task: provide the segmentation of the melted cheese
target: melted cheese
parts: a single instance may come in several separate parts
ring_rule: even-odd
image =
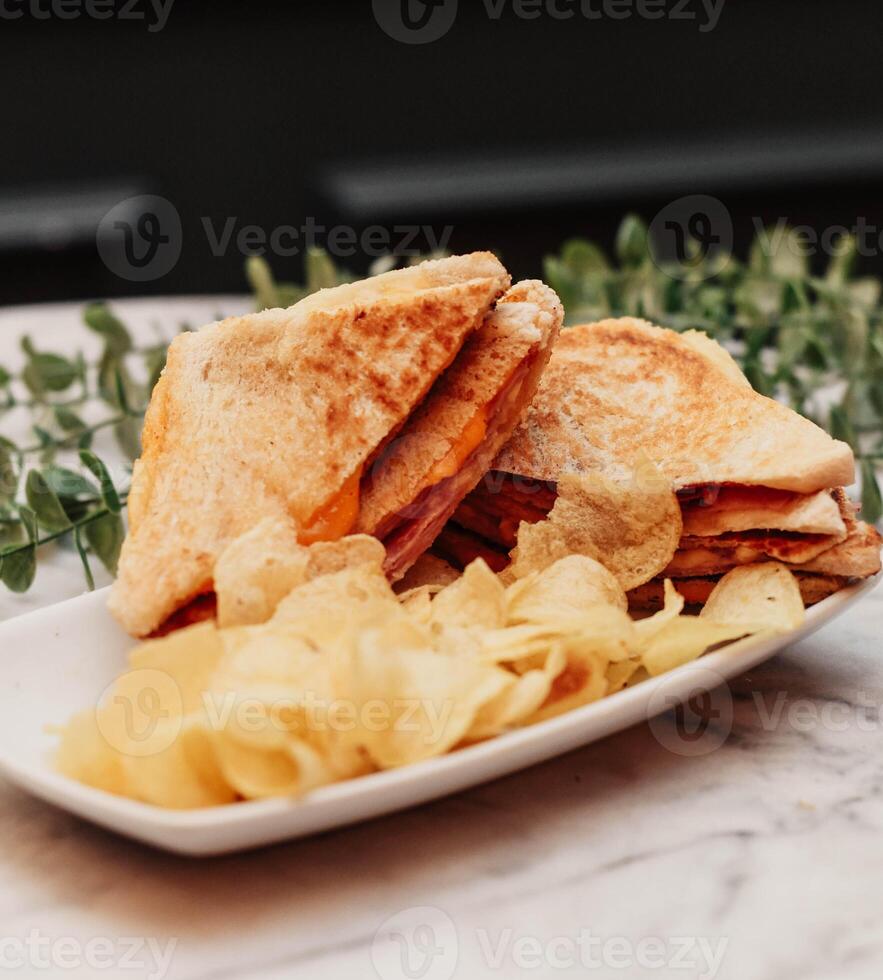
[[[360,504],[360,487],[362,471],[361,466],[345,482],[339,492],[328,501],[314,514],[310,520],[298,533],[298,542],[307,545],[319,541],[335,541],[347,535],[354,525],[358,516]]]
[[[457,441],[443,458],[435,463],[427,475],[426,485],[430,486],[456,474],[462,467],[470,455],[483,441],[487,432],[487,414],[486,407],[478,410],[466,426]]]

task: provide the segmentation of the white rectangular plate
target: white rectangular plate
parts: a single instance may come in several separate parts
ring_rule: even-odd
[[[744,641],[630,689],[551,720],[430,761],[324,787],[299,800],[277,799],[188,811],[168,811],[94,790],[55,773],[51,757],[58,740],[45,727],[62,723],[91,704],[124,667],[132,641],[119,630],[105,609],[106,590],[76,598],[0,624],[0,683],[8,695],[0,719],[0,771],[20,787],[45,800],[104,827],[167,850],[190,855],[221,854],[303,836],[382,815],[455,792],[548,759],[648,719],[759,664],[836,617],[877,583],[872,580],[837,593],[809,610],[803,628],[785,636]]]

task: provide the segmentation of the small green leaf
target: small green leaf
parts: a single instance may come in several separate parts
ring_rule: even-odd
[[[81,562],[89,591],[95,591],[95,584],[88,557],[86,547],[82,539],[83,528],[78,526],[75,531],[74,536],[74,540]]]
[[[615,247],[616,254],[621,263],[626,266],[638,266],[649,256],[648,228],[641,218],[634,214],[629,214],[623,220],[617,232]]]
[[[81,474],[57,465],[49,465],[42,470],[42,474],[48,486],[57,494],[60,499],[74,499],[85,496],[95,499],[100,496],[97,486]]]
[[[114,384],[116,396],[116,401],[123,413],[127,415],[131,414],[131,410],[124,377],[121,365],[117,363],[114,373]]]
[[[9,385],[12,379],[12,375],[0,364],[0,388],[5,387]]]
[[[131,462],[137,459],[141,453],[140,437],[142,425],[141,419],[133,416],[128,416],[114,427],[114,435],[118,445]]]
[[[32,469],[27,476],[25,490],[28,503],[36,515],[39,524],[51,533],[60,532],[71,526],[70,520],[65,512],[57,495],[51,488],[40,472]]]
[[[13,458],[13,454],[9,447],[0,442],[0,503],[5,503],[14,499],[18,485],[18,476]]]
[[[85,525],[85,533],[88,541],[93,551],[108,571],[112,574],[116,574],[119,556],[125,534],[122,520],[117,514],[109,513]]]
[[[872,460],[864,459],[861,464],[862,486],[862,518],[870,524],[876,524],[883,516],[883,499],[878,478]]]
[[[132,349],[132,340],[127,330],[120,320],[103,303],[97,303],[86,307],[83,313],[84,322],[89,328],[103,337],[107,349],[118,355],[124,354]]]
[[[752,386],[758,393],[771,397],[773,394],[775,386],[772,380],[762,367],[758,360],[754,360],[746,362],[743,369],[746,376]]]
[[[105,465],[91,450],[81,450],[79,454],[82,462],[98,480],[101,494],[105,504],[110,512],[115,515],[121,512],[122,506],[113,482]]]
[[[847,443],[854,447],[856,443],[856,434],[846,409],[842,406],[832,406],[830,413],[830,422],[829,429],[831,434],[834,438]]]
[[[29,338],[24,337],[21,342],[22,349],[29,359],[22,374],[23,381],[36,398],[47,392],[58,392],[66,390],[79,376],[78,366],[66,358],[56,354],[37,352]]]
[[[604,252],[595,244],[583,239],[572,239],[564,243],[561,250],[561,261],[577,276],[582,276],[609,272],[610,267]]]
[[[256,299],[256,305],[258,310],[275,308],[279,305],[276,286],[270,266],[264,258],[256,256],[252,256],[246,259],[246,276]]]
[[[86,423],[74,411],[64,406],[58,405],[53,407],[53,414],[58,425],[65,433],[70,434],[80,433],[87,428]]]
[[[309,294],[324,288],[331,288],[338,285],[340,281],[339,275],[332,259],[325,250],[317,247],[310,247],[307,251],[305,260],[306,274],[306,288]]]
[[[36,546],[32,544],[20,548],[13,552],[0,556],[0,579],[9,590],[15,593],[23,593],[28,591],[34,580],[36,573]]]
[[[144,356],[144,360],[148,378],[147,385],[147,394],[149,395],[153,390],[161,375],[166,363],[168,348],[164,345],[158,345],[145,352]]]

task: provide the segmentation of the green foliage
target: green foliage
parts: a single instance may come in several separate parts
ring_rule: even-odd
[[[883,458],[883,319],[880,281],[852,276],[856,242],[842,240],[823,277],[813,277],[790,229],[769,229],[758,235],[746,263],[708,259],[691,244],[686,268],[672,269],[657,259],[644,222],[632,214],[624,220],[616,238],[614,262],[593,242],[573,238],[544,263],[545,278],[561,296],[570,324],[621,315],[644,316],[675,329],[701,328],[733,349],[755,389],[786,400],[852,446],[861,462],[864,518],[878,522],[883,515],[877,465]],[[0,434],[0,581],[12,591],[27,591],[36,576],[39,548],[55,541],[70,541],[79,554],[88,587],[95,585],[89,560],[94,555],[113,575],[124,536],[122,516],[128,491],[116,487],[105,464],[91,449],[95,434],[109,428],[128,459],[140,453],[140,432],[145,406],[165,364],[167,345],[162,341],[137,349],[126,326],[104,304],[92,304],[83,311],[84,325],[104,342],[96,362],[37,349],[29,338],[22,339],[26,367],[17,375],[0,365],[0,417],[15,407],[32,411],[34,443],[22,447]],[[322,250],[311,250],[305,259],[304,286],[276,281],[265,260],[250,257],[245,270],[259,309],[290,306],[313,291],[352,280]],[[834,407],[814,403],[820,388],[844,392]],[[106,416],[91,424],[86,407],[97,403],[105,405]],[[82,471],[61,464],[58,456],[71,453]],[[397,265],[393,256],[383,268]]]

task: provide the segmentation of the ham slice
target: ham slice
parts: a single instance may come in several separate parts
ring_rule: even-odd
[[[428,487],[405,509],[405,513],[394,516],[375,532],[388,551],[384,570],[392,582],[398,580],[420,555],[428,550],[462,500],[479,482],[486,472],[489,463],[519,421],[524,409],[524,390],[534,370],[540,351],[535,349],[513,372],[505,388],[501,390],[488,406],[486,434],[480,445],[472,451],[456,473]]]

